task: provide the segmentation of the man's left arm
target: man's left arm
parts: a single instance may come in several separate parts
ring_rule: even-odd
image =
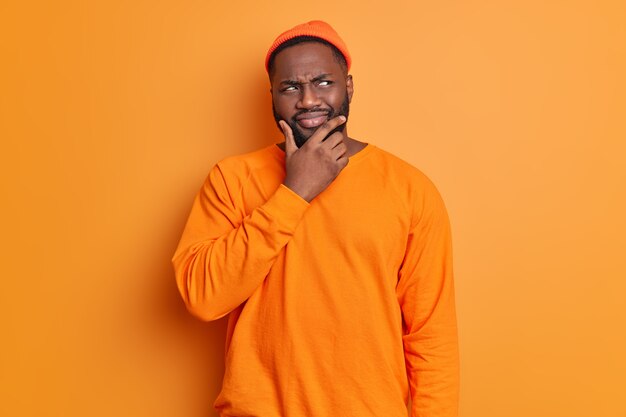
[[[404,260],[399,273],[399,279],[396,291],[403,315],[404,330],[403,341],[412,402],[411,417],[458,417],[459,379],[459,359],[452,262],[452,249],[449,219],[443,202],[435,187],[429,180],[425,182],[426,191],[418,203],[418,210],[410,231]]]

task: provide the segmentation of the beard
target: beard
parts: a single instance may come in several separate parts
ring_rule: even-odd
[[[298,148],[302,147],[312,134],[306,137],[299,128],[297,121],[297,117],[308,112],[319,112],[319,109],[305,110],[298,112],[289,120],[281,117],[276,111],[274,105],[272,105],[273,114],[278,127],[280,128],[279,121],[284,120],[291,128],[295,142]],[[338,126],[329,133],[324,140],[336,132],[342,132],[345,130],[349,113],[349,101],[347,91],[344,100],[341,106],[337,111],[331,108],[327,111],[327,120],[330,120],[335,117],[342,115],[346,117],[346,122],[345,122]]]

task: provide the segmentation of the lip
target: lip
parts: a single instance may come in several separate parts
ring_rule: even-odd
[[[318,127],[324,123],[328,120],[328,112],[307,112],[296,117],[297,124],[306,129],[313,129]]]

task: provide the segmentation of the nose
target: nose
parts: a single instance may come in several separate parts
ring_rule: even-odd
[[[302,87],[300,99],[296,105],[298,108],[305,109],[310,109],[315,108],[320,106],[321,102],[320,98],[317,94],[314,88],[309,84],[304,84]]]

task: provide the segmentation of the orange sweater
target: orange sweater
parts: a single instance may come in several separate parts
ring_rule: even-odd
[[[214,404],[221,416],[298,417],[398,417],[407,415],[406,404],[411,393],[413,417],[452,417],[457,415],[458,393],[458,355],[449,222],[443,202],[433,184],[417,169],[370,144],[350,159],[349,164],[329,187],[309,204],[283,185],[285,154],[275,145],[246,155],[228,158],[214,166],[196,199],[174,259],[178,287],[189,310],[202,319],[214,320],[229,314],[223,389]]]

